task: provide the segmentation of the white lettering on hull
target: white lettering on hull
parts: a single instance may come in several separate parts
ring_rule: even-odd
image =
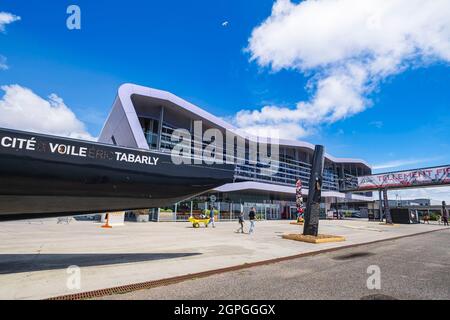
[[[70,145],[58,144],[49,143],[50,149],[52,153],[57,153],[63,155],[68,155],[80,157],[86,157],[87,155],[87,150],[89,150],[85,147],[78,147]]]
[[[63,155],[86,158],[92,158],[91,150],[87,147],[77,146],[68,144],[64,144],[48,142],[48,149],[44,148],[44,149],[49,150],[51,154]],[[142,155],[130,153],[119,152],[105,151],[99,150],[102,155],[110,153],[111,155],[116,154],[115,160],[121,162],[150,165],[153,166],[157,166],[159,161],[159,157],[154,157],[147,155]],[[36,150],[37,142],[35,137],[28,139],[6,136],[0,137],[0,147],[18,150],[38,151],[42,153],[42,150]],[[111,156],[107,159],[112,160],[115,159]]]
[[[4,136],[0,141],[0,146],[7,148],[18,149],[25,149],[31,151],[35,151],[36,146],[36,142],[35,138],[27,139],[15,138]]]
[[[117,161],[131,163],[136,163],[150,165],[154,166],[158,165],[159,160],[160,159],[156,157],[146,156],[137,155],[129,153],[115,152]]]

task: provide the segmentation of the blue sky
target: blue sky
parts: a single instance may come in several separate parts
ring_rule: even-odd
[[[315,71],[309,68],[302,72],[294,68],[283,68],[276,70],[255,60],[250,60],[252,53],[247,50],[252,32],[270,16],[274,2],[270,0],[238,1],[231,0],[163,1],[82,1],[59,1],[1,0],[0,10],[20,16],[21,20],[7,25],[4,33],[0,34],[0,55],[7,58],[8,69],[0,71],[0,86],[16,84],[31,90],[37,95],[44,98],[53,93],[57,94],[85,125],[91,135],[98,136],[120,84],[130,82],[170,91],[220,117],[232,118],[241,110],[258,110],[267,105],[295,108],[296,103],[310,99],[314,91],[305,89]],[[302,140],[325,145],[328,152],[336,156],[362,158],[386,171],[450,163],[450,70],[448,61],[437,59],[385,77],[378,82],[375,89],[364,96],[372,102],[365,110],[338,120],[315,123],[312,130]],[[79,4],[82,14],[82,29],[71,31],[66,28],[66,8],[71,4]]]

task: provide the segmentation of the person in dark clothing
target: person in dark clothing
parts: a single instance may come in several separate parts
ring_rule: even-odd
[[[241,211],[238,217],[238,222],[240,225],[240,229],[239,227],[237,231],[235,232],[237,233],[245,233],[244,230],[244,215],[243,211]]]
[[[256,216],[256,212],[255,208],[251,208],[250,212],[249,213],[250,227],[249,231],[249,235],[254,233],[255,225]]]
[[[212,224],[212,227],[215,228],[215,210],[213,206],[211,206],[209,210],[210,222],[209,221],[208,225]]]
[[[449,213],[447,208],[446,207],[446,203],[444,200],[442,203],[442,220],[444,224],[444,226],[449,226],[449,222],[448,221],[449,217]]]

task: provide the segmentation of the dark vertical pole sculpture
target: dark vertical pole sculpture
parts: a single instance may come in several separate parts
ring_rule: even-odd
[[[390,210],[388,199],[388,193],[387,188],[385,188],[383,189],[384,203],[384,208],[386,219],[386,223],[389,224],[393,224],[391,215]]]
[[[305,215],[304,231],[303,235],[317,236],[318,234],[321,195],[323,179],[324,155],[324,146],[317,145],[315,149],[313,160],[313,164],[310,177],[309,184],[309,190],[306,210]]]

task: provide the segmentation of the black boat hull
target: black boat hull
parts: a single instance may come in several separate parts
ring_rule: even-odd
[[[167,206],[202,193],[224,184],[233,182],[234,174],[234,165],[220,165],[192,164],[174,165],[170,154],[116,147],[108,145],[9,130],[0,129],[0,221],[25,218],[35,218],[73,215],[102,212],[151,208]]]

